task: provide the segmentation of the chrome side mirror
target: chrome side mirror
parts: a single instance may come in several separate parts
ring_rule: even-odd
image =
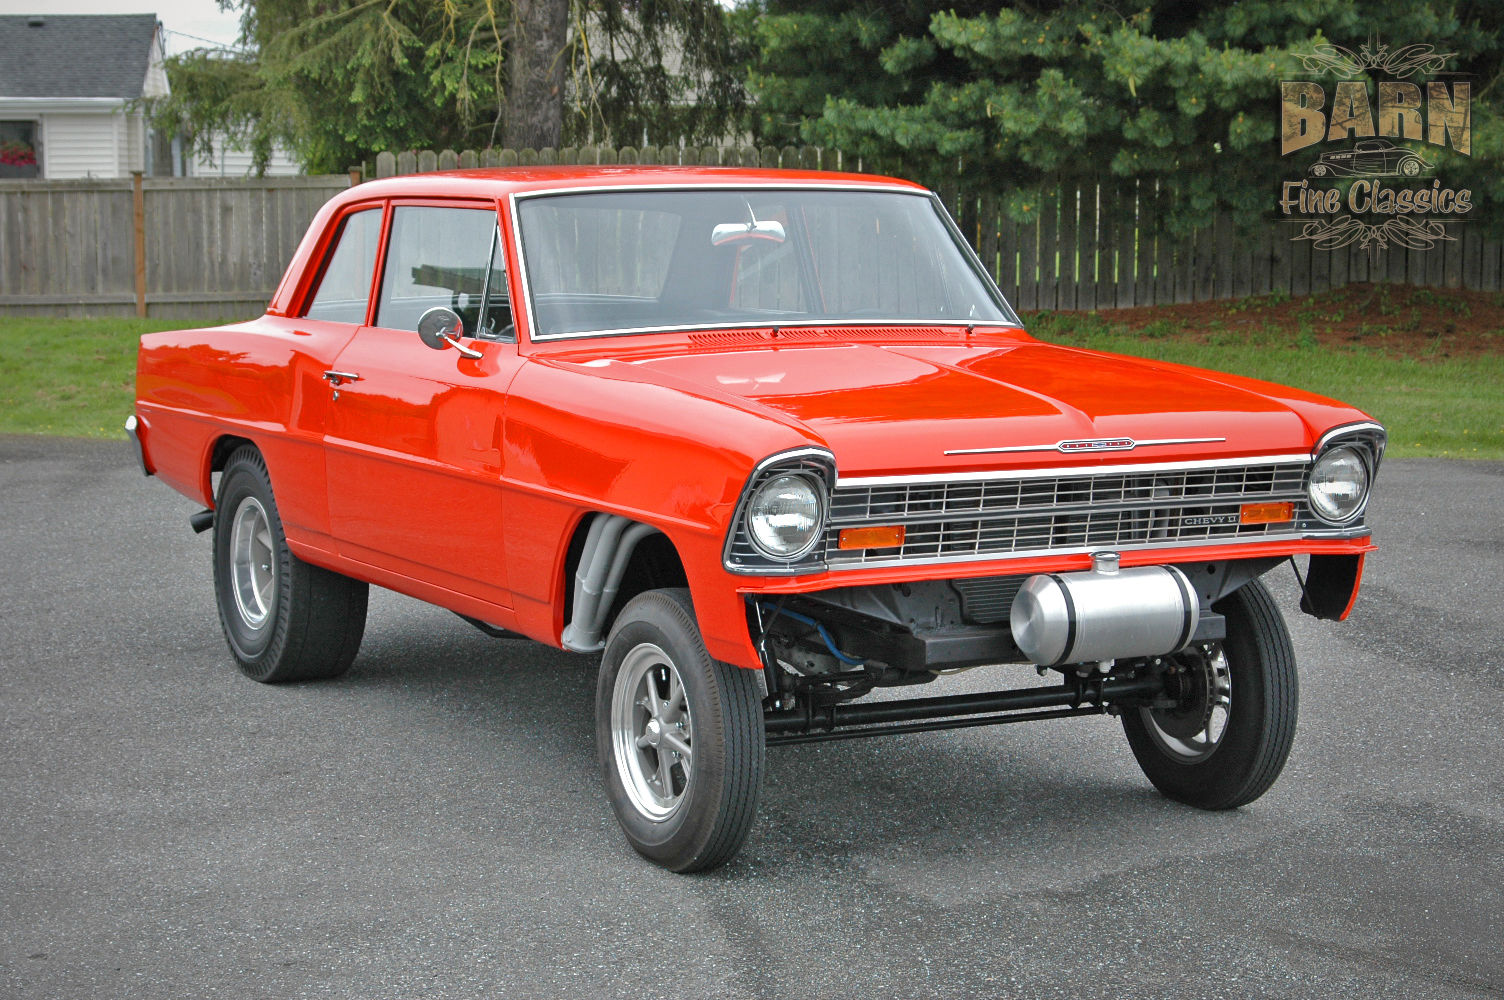
[[[447,347],[454,346],[465,358],[478,359],[483,356],[480,352],[464,345],[458,339],[464,332],[463,322],[456,312],[446,307],[436,306],[423,313],[419,320],[417,330],[419,336],[425,345],[436,350],[443,350]]]

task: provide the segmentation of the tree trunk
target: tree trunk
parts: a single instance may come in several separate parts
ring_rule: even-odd
[[[505,146],[515,149],[557,147],[561,146],[566,52],[570,0],[513,0],[513,37],[509,51],[509,83],[506,112]]]

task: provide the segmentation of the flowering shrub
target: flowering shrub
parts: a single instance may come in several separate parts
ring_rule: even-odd
[[[26,166],[35,165],[37,161],[33,147],[23,142],[15,141],[0,142],[0,164],[19,166]]]

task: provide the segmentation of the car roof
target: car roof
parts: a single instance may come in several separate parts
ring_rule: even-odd
[[[927,193],[926,187],[909,181],[878,175],[824,171],[734,167],[639,165],[537,165],[432,172],[380,179],[354,185],[327,201],[310,225],[268,307],[269,314],[286,316],[309,277],[308,271],[320,240],[332,218],[350,204],[390,198],[442,199],[459,198],[491,200],[516,195],[629,187],[650,188],[717,187],[835,187]]]
[[[352,187],[340,200],[392,197],[500,197],[598,187],[763,186],[860,186],[878,188],[900,187],[923,192],[923,186],[905,180],[877,175],[826,171],[731,167],[639,165],[539,165],[445,171],[401,176],[372,181]]]

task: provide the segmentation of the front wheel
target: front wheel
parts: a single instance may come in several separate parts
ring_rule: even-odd
[[[1173,671],[1168,678],[1174,705],[1125,709],[1123,723],[1131,748],[1147,778],[1167,797],[1213,811],[1234,808],[1255,800],[1271,787],[1282,769],[1293,742],[1298,708],[1298,686],[1293,650],[1283,618],[1266,588],[1255,579],[1213,606],[1226,618],[1226,639],[1219,643],[1197,644],[1166,658]]]
[[[608,638],[600,670],[596,699],[598,754],[609,799],[620,824],[634,850],[675,872],[706,871],[724,864],[741,847],[754,821],[764,759],[764,734],[760,691],[751,672],[713,660],[705,649],[685,590],[656,590],[637,596],[624,607]]]

